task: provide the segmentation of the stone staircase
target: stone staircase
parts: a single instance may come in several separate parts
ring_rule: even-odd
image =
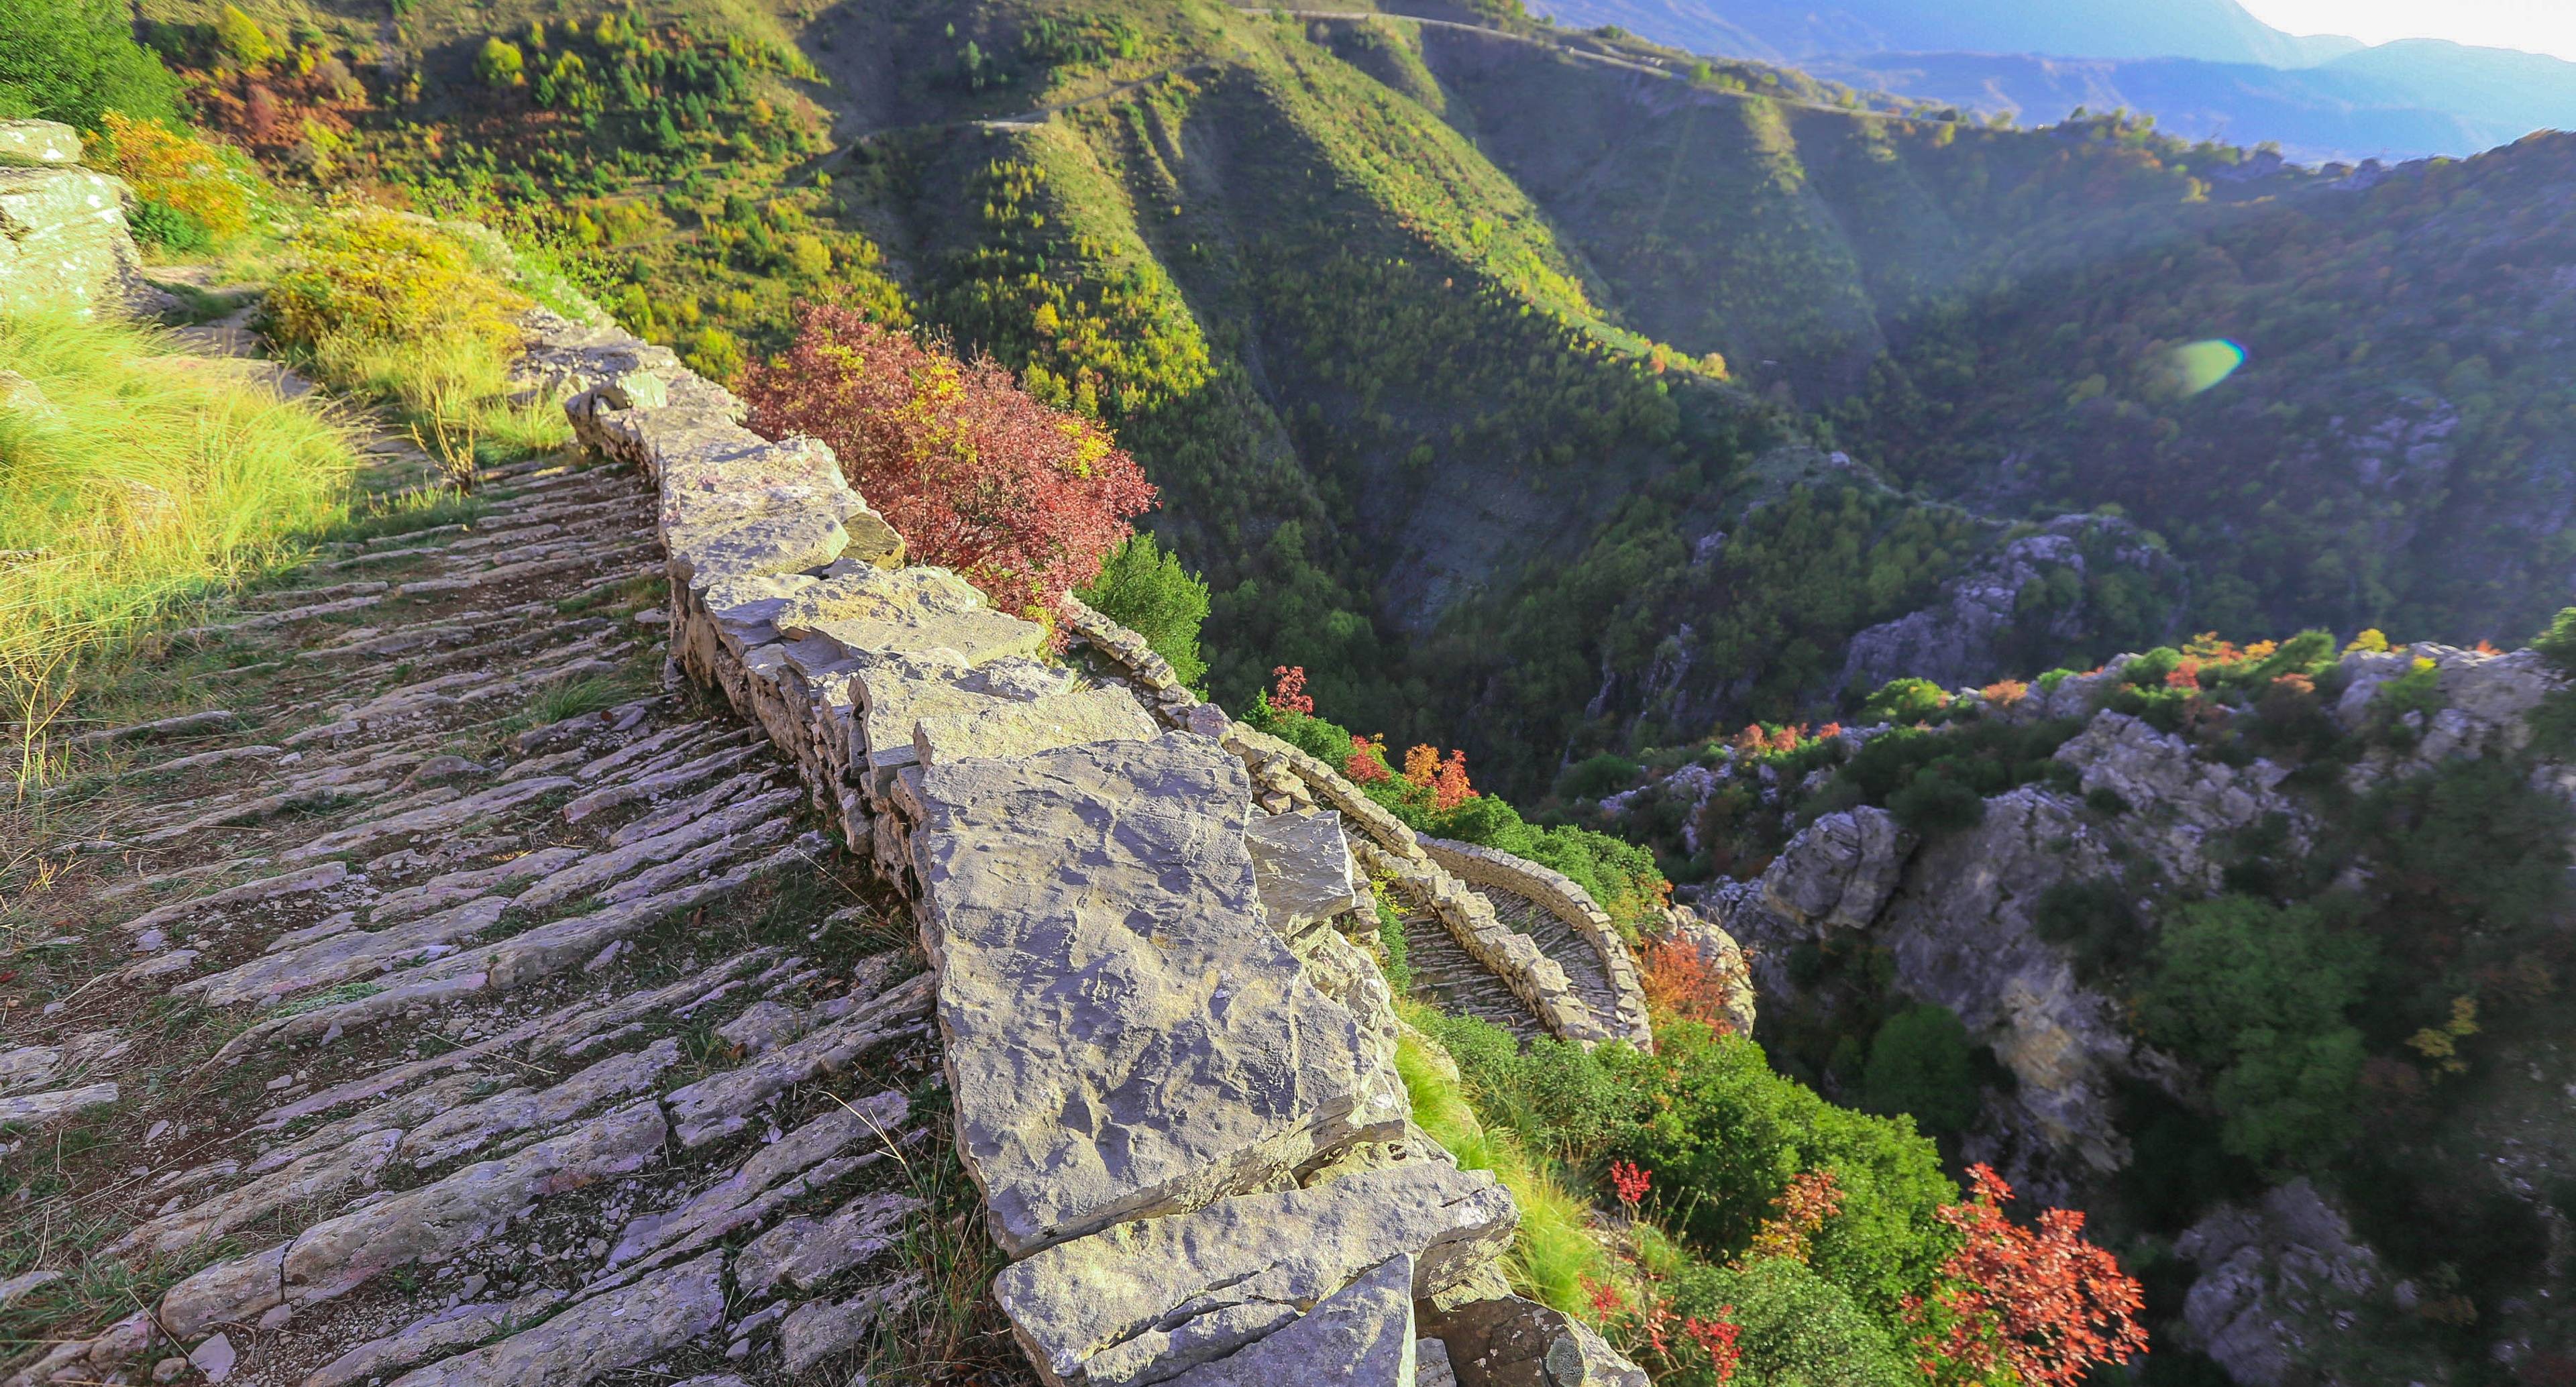
[[[1136,638],[1069,607],[1070,658],[944,571],[902,565],[899,539],[850,492],[827,449],[745,433],[730,398],[631,336],[534,314],[526,388],[568,396],[590,454],[488,473],[475,516],[354,544],[176,639],[215,658],[201,699],[144,723],[81,733],[96,770],[43,803],[64,870],[44,901],[71,933],[9,943],[0,965],[81,978],[0,1042],[0,1160],[27,1161],[77,1135],[70,1193],[100,1240],[0,1282],[0,1313],[59,1304],[63,1320],[0,1370],[0,1385],[197,1380],[314,1386],[659,1381],[702,1387],[849,1381],[874,1350],[934,1328],[921,1251],[973,1225],[924,1174],[946,1141],[981,1197],[980,1223],[1004,1258],[991,1300],[1044,1383],[1196,1387],[1242,1382],[1643,1384],[1588,1328],[1509,1292],[1498,1267],[1518,1223],[1509,1195],[1410,1127],[1383,978],[1335,925],[1365,896],[1341,817],[1303,803],[1214,711],[1143,682]],[[103,1324],[84,1292],[94,1262],[163,1288]],[[1454,933],[1477,909],[1417,848],[1404,867]],[[1515,1001],[1550,975],[1517,933]],[[419,466],[383,439],[387,485]]]
[[[660,624],[596,603],[659,577],[651,504],[629,473],[566,462],[487,475],[477,516],[356,545],[181,641],[227,656],[229,706],[80,735],[106,769],[53,795],[47,812],[88,834],[52,906],[100,920],[97,935],[53,941],[95,980],[15,1025],[0,1052],[0,1149],[33,1153],[67,1130],[122,1153],[132,1171],[79,1194],[82,1208],[122,1229],[82,1261],[195,1270],[103,1331],[62,1336],[0,1374],[8,1384],[198,1380],[289,1384],[567,1382],[654,1365],[708,1387],[848,1359],[875,1319],[920,1290],[889,1253],[922,1208],[901,1160],[934,1136],[909,1114],[936,1071],[929,986],[884,910],[811,890],[826,845],[802,824],[794,771],[727,714],[650,683]],[[643,661],[642,693],[531,727],[525,710],[582,681],[630,677]],[[44,1296],[59,1264],[11,1280],[0,1301]],[[389,449],[388,484],[418,470]]]

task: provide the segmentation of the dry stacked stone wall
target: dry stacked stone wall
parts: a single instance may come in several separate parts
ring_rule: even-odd
[[[531,365],[596,453],[638,465],[654,483],[672,587],[673,656],[690,676],[719,690],[793,761],[817,810],[911,900],[933,972],[960,1154],[1008,1256],[994,1291],[1037,1372],[1051,1384],[1204,1387],[1240,1382],[1639,1384],[1645,1379],[1577,1321],[1510,1293],[1498,1265],[1518,1227],[1513,1199],[1486,1173],[1465,1171],[1415,1127],[1394,1059],[1398,1027],[1383,976],[1336,922],[1368,926],[1363,866],[1426,902],[1561,1035],[1588,1041],[1619,1033],[1573,995],[1560,968],[1333,770],[1202,705],[1135,634],[1068,600],[1057,630],[998,611],[950,571],[906,564],[902,540],[849,485],[830,449],[805,438],[771,442],[744,428],[742,403],[631,335],[545,319]]]

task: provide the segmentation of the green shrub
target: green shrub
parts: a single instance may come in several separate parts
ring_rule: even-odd
[[[214,23],[214,36],[218,48],[227,59],[244,68],[258,68],[276,56],[276,46],[266,30],[254,19],[234,4],[223,5]]]
[[[486,39],[475,59],[475,71],[478,78],[489,87],[514,87],[524,83],[524,55],[517,45],[493,35]]]
[[[1881,1026],[1870,1048],[1862,1085],[1862,1107],[1884,1115],[1910,1114],[1923,1129],[1939,1133],[1961,1132],[1974,1120],[1980,1102],[1973,1046],[1959,1017],[1947,1007],[1925,1004],[1902,1010]]]
[[[161,202],[146,199],[139,201],[128,222],[137,240],[182,255],[200,254],[211,248],[213,239],[207,227],[194,216]]]
[[[1643,770],[1638,763],[1616,754],[1604,752],[1569,767],[1558,780],[1554,791],[1559,798],[1567,800],[1596,799],[1632,787]]]
[[[177,121],[178,82],[153,54],[133,42],[131,17],[123,0],[0,0],[0,118],[38,118],[60,121],[87,130],[97,130],[107,112],[118,111],[134,118]]]
[[[2576,607],[2561,609],[2546,629],[2532,639],[2531,646],[2563,674],[2576,676]]]
[[[1199,648],[1199,631],[1209,611],[1210,594],[1206,583],[1183,567],[1177,555],[1161,549],[1151,533],[1140,531],[1106,557],[1099,578],[1077,594],[1094,609],[1137,632],[1157,654],[1172,665],[1176,677],[1186,685],[1199,686],[1207,667]],[[1350,751],[1345,733],[1338,749],[1329,752],[1307,749],[1338,769]]]
[[[1864,700],[1862,711],[1863,720],[1904,726],[1935,721],[1941,717],[1952,701],[1950,694],[1932,681],[1907,676],[1891,681]]]
[[[1888,797],[1886,807],[1903,827],[1919,836],[1928,837],[1973,827],[1982,820],[1985,808],[1984,797],[1964,779],[1955,777],[1951,767],[1937,765],[1919,769],[1909,783]]]
[[[1811,1265],[1883,1321],[1894,1322],[1905,1297],[1924,1293],[1952,1243],[1935,1211],[1958,1197],[1931,1141],[1914,1133],[1909,1122],[1841,1109],[1771,1069],[1760,1048],[1747,1038],[1715,1035],[1705,1027],[1682,1023],[1665,1027],[1653,1057],[1615,1046],[1602,1047],[1601,1063],[1643,1099],[1644,1119],[1623,1129],[1611,1151],[1654,1171],[1657,1206],[1694,1246],[1713,1258],[1730,1257],[1744,1250],[1788,1180],[1805,1171],[1830,1168],[1844,1196],[1843,1209],[1815,1235]]]
[[[2151,1040],[2210,1071],[2226,1149],[2255,1161],[2310,1165],[2333,1156],[2357,1130],[2355,1099],[2363,1055],[2361,1035],[2346,1019],[2374,963],[2375,949],[2367,935],[2331,924],[2312,906],[2283,907],[2245,896],[2223,896],[2189,905],[2161,927],[2155,951],[2155,974],[2142,1002],[2141,1018]]]
[[[509,368],[522,336],[516,318],[532,301],[505,283],[517,273],[504,246],[479,244],[470,234],[419,218],[368,207],[314,219],[288,243],[289,267],[277,276],[267,300],[267,332],[334,383],[391,399],[454,476],[469,477],[477,464],[503,461],[563,446],[570,431],[552,400],[512,406]]]
[[[1763,1258],[1742,1269],[1701,1263],[1680,1268],[1670,1281],[1675,1314],[1713,1320],[1722,1308],[1740,1330],[1736,1345],[1740,1360],[1732,1382],[1747,1387],[1920,1387],[1924,1376],[1898,1349],[1889,1332],[1839,1288],[1804,1264],[1785,1258]],[[1713,1387],[1714,1377],[1700,1361],[1657,1378],[1658,1383]]]

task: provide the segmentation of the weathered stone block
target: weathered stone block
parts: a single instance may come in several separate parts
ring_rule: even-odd
[[[36,168],[0,166],[0,313],[65,308],[85,316],[103,307],[114,310],[143,285],[137,253],[120,210],[125,188],[120,180],[75,166]]]
[[[1171,1380],[1171,1387],[1277,1387],[1281,1384],[1351,1384],[1355,1387],[1413,1387],[1415,1376],[1413,1292],[1414,1268],[1411,1255],[1398,1255],[1368,1272],[1281,1329],[1226,1358],[1190,1370]]]
[[[972,665],[1004,657],[1034,655],[1047,644],[1044,628],[989,609],[974,589],[946,570],[922,567],[887,571],[849,564],[821,583],[796,595],[772,620],[790,640],[822,634],[853,655],[952,649]]]
[[[1352,910],[1368,908],[1373,898],[1355,867],[1340,815],[1329,810],[1255,817],[1249,827],[1248,844],[1253,855],[1260,898],[1270,924],[1284,935],[1296,935],[1310,926]]]
[[[1170,732],[1148,742],[1090,743],[1005,762],[971,760],[915,771],[921,822],[912,839],[925,945],[939,968],[939,1006],[963,1159],[985,1192],[995,1239],[1017,1256],[1125,1219],[1182,1210],[1273,1180],[1330,1146],[1372,1132],[1401,1130],[1403,1110],[1380,1111],[1373,1053],[1360,1021],[1316,990],[1283,940],[1263,922],[1245,835],[1251,788],[1239,763],[1201,739]]]
[[[0,165],[49,167],[79,163],[82,149],[81,138],[71,126],[55,122],[40,120],[0,120]]]
[[[1124,689],[1104,688],[1048,696],[1029,702],[1004,702],[976,711],[944,714],[918,719],[912,738],[919,763],[932,768],[968,758],[1011,758],[1090,742],[1151,740],[1161,731],[1150,716]]]
[[[1304,1189],[1239,1196],[1184,1214],[1129,1224],[1041,1251],[998,1275],[994,1290],[1024,1349],[1050,1383],[1098,1387],[1160,1380],[1196,1363],[1211,1362],[1271,1333],[1391,1258],[1412,1257],[1411,1298],[1428,1299],[1469,1278],[1508,1248],[1519,1222],[1509,1196],[1485,1173],[1417,1161]]]

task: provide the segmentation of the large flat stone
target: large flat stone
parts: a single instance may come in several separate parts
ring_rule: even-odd
[[[1161,729],[1130,693],[1120,688],[1099,688],[1051,696],[1028,702],[1003,702],[982,710],[925,717],[916,722],[912,737],[918,762],[925,766],[938,766],[965,759],[1018,757],[1090,742],[1151,740]]]
[[[1511,1199],[1488,1175],[1431,1162],[1409,1162],[1296,1190],[1239,1196],[1189,1213],[1128,1224],[1039,1252],[996,1277],[995,1292],[1024,1349],[1050,1383],[1109,1387],[1158,1381],[1272,1334],[1364,1273],[1399,1256],[1412,1257],[1411,1297],[1426,1300],[1464,1282],[1507,1250],[1519,1223]]]
[[[1364,1275],[1279,1330],[1228,1357],[1189,1370],[1170,1380],[1170,1387],[1277,1387],[1281,1384],[1351,1384],[1355,1387],[1413,1387],[1416,1380],[1413,1300],[1414,1258],[1400,1254]]]
[[[1171,732],[1151,741],[1085,744],[1006,761],[968,760],[918,771],[922,824],[912,837],[925,944],[939,970],[938,1003],[963,1158],[987,1196],[992,1234],[1015,1257],[1124,1219],[1183,1210],[1271,1181],[1325,1148],[1367,1133],[1399,1131],[1406,1115],[1379,1080],[1380,1057],[1359,1020],[1314,987],[1283,940],[1264,923],[1245,837],[1251,785],[1239,761],[1202,739]]]
[[[1071,674],[1023,659],[998,660],[978,669],[955,650],[935,649],[923,652],[874,654],[856,657],[855,690],[862,735],[867,742],[868,764],[880,770],[917,762],[914,729],[925,718],[974,714],[1060,693],[1071,687]]]
[[[793,641],[820,634],[854,655],[947,649],[978,665],[1001,657],[1034,655],[1046,645],[1046,632],[1038,625],[991,610],[972,587],[947,570],[920,566],[889,571],[845,564],[833,576],[791,597],[771,619],[782,636]]]
[[[1312,925],[1348,911],[1367,908],[1373,897],[1356,868],[1340,815],[1330,810],[1254,817],[1249,829],[1249,846],[1253,855],[1260,898],[1271,925],[1285,935],[1295,935]]]
[[[753,575],[786,573],[822,567],[836,561],[850,546],[850,536],[840,520],[825,509],[806,511],[794,510],[666,528],[663,536],[674,575],[683,579],[703,575]]]
[[[723,1252],[715,1251],[632,1286],[581,1302],[539,1325],[487,1347],[422,1367],[395,1380],[394,1387],[456,1387],[503,1383],[588,1383],[607,1373],[633,1367],[712,1333],[724,1322]]]

